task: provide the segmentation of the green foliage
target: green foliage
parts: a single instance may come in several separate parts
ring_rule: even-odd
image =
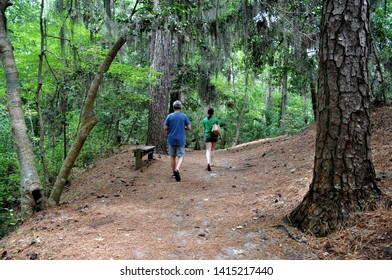
[[[28,1],[12,1],[13,5],[6,10],[6,15],[9,22],[18,23],[24,24],[25,23],[39,18],[39,9],[40,1],[38,0],[30,0]]]
[[[287,110],[285,120],[287,126],[285,131],[288,133],[293,133],[297,132],[310,124],[314,121],[313,113],[311,109],[312,108],[310,100],[305,99],[299,95],[295,94],[292,94],[289,99],[286,110]]]
[[[274,90],[271,97],[270,109],[265,112],[265,101],[266,89],[263,85],[262,81],[268,81],[263,75],[269,75],[268,71],[257,78],[253,77],[246,88],[245,83],[245,77],[242,68],[238,68],[235,82],[231,84],[227,84],[226,79],[223,75],[217,75],[213,81],[213,83],[218,93],[220,106],[216,110],[225,125],[224,130],[226,139],[230,142],[234,138],[237,125],[239,121],[239,113],[247,99],[244,118],[241,122],[240,143],[251,141],[256,139],[274,137],[281,134],[280,125],[281,95],[280,90]],[[287,124],[286,133],[292,133],[300,130],[313,122],[313,115],[311,102],[310,98],[306,98],[293,92],[288,97],[288,103],[286,109],[285,123]],[[293,90],[298,87],[291,87]]]
[[[371,14],[372,32],[372,37],[377,54],[379,57],[379,61],[381,65],[381,69],[378,68],[378,61],[373,62],[376,65],[370,65],[371,75],[373,75],[372,89],[373,97],[376,102],[384,102],[384,95],[386,99],[392,99],[392,23],[392,3],[389,1],[380,1],[379,6],[375,5]],[[383,74],[383,82],[381,85],[381,77],[380,70]]]
[[[392,42],[391,42],[390,38],[392,38],[392,3],[386,0],[386,4],[382,6],[378,6],[376,9],[372,18],[372,21],[374,25],[376,32],[376,36],[380,39],[377,41],[381,44],[385,45],[387,48],[388,44],[389,46],[385,51],[390,53],[391,54],[392,53],[391,46]]]
[[[7,103],[6,102],[2,102],[6,99],[4,98],[0,98],[0,144],[0,154],[2,155],[13,150],[13,142],[11,134],[11,126],[7,110],[3,104]]]
[[[9,227],[14,226],[18,222],[18,218],[15,214],[15,210],[19,202],[20,190],[19,170],[19,166],[14,154],[3,154],[0,158],[0,237],[4,236],[7,232]]]
[[[20,185],[19,174],[19,165],[16,158],[16,154],[13,150],[13,142],[12,140],[10,123],[6,109],[0,104],[0,238],[5,235],[10,227],[16,225],[18,219],[15,214],[14,208],[18,205],[20,193],[19,192]]]

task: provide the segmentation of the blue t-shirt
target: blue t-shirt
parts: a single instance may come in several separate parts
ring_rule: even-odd
[[[169,114],[166,119],[164,123],[165,126],[168,126],[168,130],[167,141],[168,145],[175,146],[185,146],[185,127],[191,124],[190,123],[188,116],[182,112],[174,112],[170,114]]]

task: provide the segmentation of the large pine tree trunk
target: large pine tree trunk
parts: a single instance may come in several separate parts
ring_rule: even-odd
[[[150,100],[148,124],[147,145],[155,145],[158,153],[163,153],[167,151],[165,134],[163,130],[163,124],[168,112],[168,107],[170,76],[170,52],[171,34],[164,26],[160,29],[158,29],[153,33],[152,48],[152,69],[160,73],[156,84],[150,87]],[[155,6],[159,5],[159,3],[164,1],[155,0]]]
[[[367,63],[368,55],[369,9],[369,1],[363,1],[360,6],[357,1],[348,0],[344,1],[332,0],[325,0],[324,5],[321,30],[320,52],[319,56],[318,115],[314,177],[309,190],[301,204],[289,214],[289,220],[301,229],[312,233],[318,236],[324,236],[338,229],[349,221],[350,213],[365,210],[374,205],[380,193],[375,180],[375,173],[371,157],[369,103],[368,74]]]
[[[36,166],[34,154],[31,145],[28,135],[22,107],[17,69],[13,53],[13,47],[6,33],[6,21],[5,12],[6,8],[13,4],[6,0],[0,0],[0,55],[4,68],[7,91],[8,103],[8,109],[11,121],[13,137],[16,148],[20,166],[21,192],[21,212],[23,217],[27,217],[43,207],[43,199],[42,188]]]

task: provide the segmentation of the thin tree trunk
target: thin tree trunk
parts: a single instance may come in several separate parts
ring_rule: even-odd
[[[121,47],[126,43],[126,35],[122,35],[117,41],[108,54],[91,84],[82,112],[81,120],[81,125],[78,131],[75,139],[60,170],[49,198],[49,203],[52,205],[57,205],[59,204],[62,192],[74,164],[89,134],[98,121],[94,113],[94,105],[98,90],[103,80],[104,73],[106,73]]]
[[[7,105],[10,117],[13,136],[20,166],[21,192],[21,212],[23,218],[30,216],[35,212],[43,208],[43,199],[42,188],[35,161],[34,155],[28,135],[22,107],[22,103],[20,93],[20,89],[18,77],[18,73],[13,53],[13,47],[6,33],[6,19],[5,12],[8,7],[13,4],[7,0],[0,0],[0,55],[4,68],[7,91],[7,95],[8,101]]]
[[[284,65],[283,67],[284,71],[282,79],[281,99],[281,103],[280,120],[280,129],[282,134],[285,134],[286,132],[286,114],[288,98],[288,94],[287,90],[288,86],[288,74],[286,66]]]
[[[107,31],[108,36],[107,37],[107,43],[111,43],[113,35],[114,26],[112,18],[112,11],[111,4],[112,6],[111,0],[104,0],[104,9],[105,11],[103,17],[104,15],[104,19]]]
[[[245,113],[245,111],[248,106],[248,100],[247,93],[245,93],[245,95],[243,103],[240,111],[237,118],[236,132],[233,141],[232,145],[234,146],[238,144],[239,144],[241,128],[242,127],[242,123]]]
[[[245,90],[243,103],[239,113],[237,119],[236,131],[235,136],[233,140],[233,146],[239,144],[241,128],[242,126],[243,119],[245,115],[245,113],[249,105],[248,88],[249,71],[248,67],[246,67],[245,72]]]
[[[318,113],[316,149],[313,180],[309,190],[304,199],[290,214],[288,218],[296,226],[317,236],[324,236],[346,225],[352,212],[363,211],[374,207],[381,193],[376,183],[376,178],[371,155],[370,121],[369,108],[368,63],[369,1],[365,0],[359,5],[356,1],[325,0],[324,4],[321,28],[320,52],[319,56]]]
[[[313,76],[311,76],[312,78],[310,80],[310,88],[312,104],[312,108],[314,116],[314,119],[317,123],[318,118],[317,109],[317,93],[316,84],[313,80]]]
[[[281,108],[280,112],[279,121],[280,133],[285,135],[286,131],[286,113],[288,98],[288,94],[287,90],[288,86],[288,71],[287,60],[289,56],[289,43],[287,39],[286,28],[286,21],[283,21],[283,24],[282,29],[283,27],[282,58],[281,65],[283,73],[282,72],[281,83],[282,87],[281,88],[281,105],[280,103]]]
[[[107,125],[107,138],[106,142],[107,144],[110,143],[110,139],[112,136],[112,129],[114,121],[114,115],[116,114],[112,113],[114,114],[111,114],[110,120],[108,124]]]
[[[272,75],[270,72],[269,77],[267,83],[267,90],[265,100],[265,110],[264,117],[266,126],[270,126],[271,124],[270,110],[272,91]]]
[[[128,127],[128,133],[127,137],[125,141],[126,144],[129,144],[129,142],[134,131],[134,129],[136,125],[137,124],[139,119],[137,118],[135,118],[132,122],[131,126],[130,127],[129,129]]]
[[[44,52],[45,52],[44,47],[45,37],[43,20],[44,0],[41,0],[40,19],[41,46],[39,58],[38,77],[38,83],[35,95],[35,102],[36,104],[39,123],[39,132],[40,138],[39,142],[41,163],[43,167],[44,177],[46,186],[50,186],[49,174],[48,167],[46,159],[46,154],[44,145],[45,139],[44,124],[42,116],[42,112],[39,97],[42,86],[42,72]]]
[[[370,88],[375,99],[374,103],[378,105],[381,104],[386,104],[386,88],[382,65],[378,54],[378,50],[372,35],[370,35],[371,41],[371,47],[373,51],[373,54],[375,58],[377,66],[375,70],[373,80]],[[380,82],[379,82],[381,86],[379,91],[377,94],[374,90],[374,84],[377,80],[377,73],[379,73],[380,77]]]
[[[247,9],[248,9],[247,1],[242,1],[242,12],[243,16],[242,19],[243,27],[245,31],[244,33],[245,35],[243,39],[244,39],[245,58],[245,87],[244,100],[240,111],[237,119],[237,123],[235,136],[233,142],[233,146],[237,145],[239,142],[240,137],[240,133],[245,112],[248,107],[249,99],[248,95],[249,79],[249,64],[248,43],[248,39],[246,35],[247,33],[248,35],[248,13]]]
[[[57,0],[57,7],[59,14],[60,12],[61,24],[59,36],[60,38],[60,43],[61,55],[64,56],[65,56],[65,52],[66,34],[65,18],[64,13],[64,1],[62,0]]]

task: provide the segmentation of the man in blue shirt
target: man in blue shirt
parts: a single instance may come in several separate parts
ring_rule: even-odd
[[[173,103],[174,112],[168,115],[165,120],[164,125],[164,130],[167,131],[167,136],[168,152],[171,158],[171,166],[173,173],[174,178],[175,176],[176,181],[180,181],[181,179],[179,171],[185,155],[185,130],[191,130],[191,125],[188,116],[181,111],[182,103],[178,100]]]

